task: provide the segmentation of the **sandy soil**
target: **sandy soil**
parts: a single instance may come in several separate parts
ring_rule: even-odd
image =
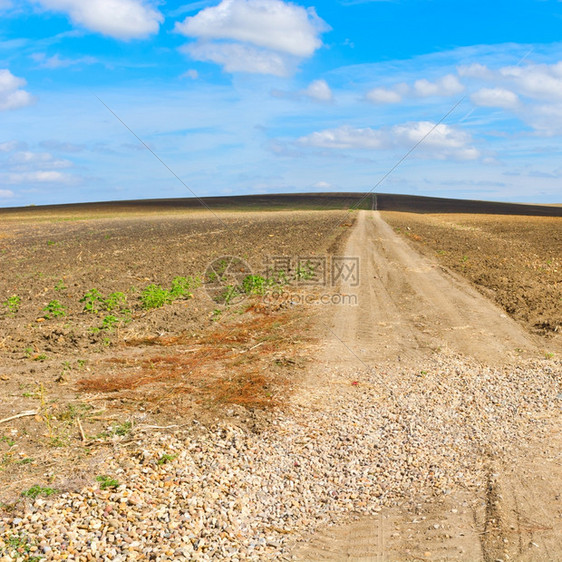
[[[378,212],[361,211],[344,251],[361,259],[361,284],[354,291],[360,304],[324,318],[326,342],[320,357],[318,370],[309,380],[309,389],[301,403],[310,404],[312,395],[315,409],[331,400],[321,389],[326,387],[325,373],[335,365],[351,370],[365,368],[375,372],[392,362],[400,361],[407,368],[439,354],[470,356],[476,364],[510,365],[521,357],[544,358],[546,344],[550,350],[555,343],[530,334],[495,305],[476,291],[468,282],[429,258],[418,253],[383,220]],[[562,449],[559,434],[547,442],[530,439],[516,455],[489,459],[489,487],[478,491],[456,491],[449,496],[432,501],[411,499],[402,506],[382,510],[378,518],[362,518],[343,526],[324,529],[296,548],[295,557],[305,560],[487,560],[554,560],[562,553],[559,489],[562,481],[559,459]]]

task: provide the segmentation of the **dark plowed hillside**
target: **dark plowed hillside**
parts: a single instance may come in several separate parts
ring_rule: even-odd
[[[35,217],[54,215],[64,218],[67,214],[86,213],[90,215],[112,215],[126,213],[156,213],[187,210],[223,211],[327,210],[342,209],[372,209],[376,198],[376,209],[383,211],[396,211],[420,213],[458,213],[562,217],[562,206],[535,205],[455,199],[393,194],[351,193],[312,193],[290,194],[253,195],[218,197],[157,199],[99,202],[58,205],[51,205],[0,209],[0,219]]]
[[[562,207],[558,206],[535,205],[469,200],[390,194],[377,194],[377,209],[383,211],[394,211],[424,213],[455,213],[478,214],[514,215],[562,217]]]

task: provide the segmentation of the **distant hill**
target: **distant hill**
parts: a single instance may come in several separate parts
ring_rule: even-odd
[[[4,208],[0,210],[0,217],[12,214],[47,214],[104,213],[151,212],[156,213],[164,211],[186,209],[201,209],[242,211],[247,210],[265,211],[286,209],[319,210],[358,208],[367,210],[373,207],[375,195],[370,194],[341,192],[333,193],[274,194],[192,198],[156,199],[83,203]],[[562,217],[562,205],[539,205],[442,198],[420,196],[376,193],[377,210],[423,213],[458,213],[545,216]]]

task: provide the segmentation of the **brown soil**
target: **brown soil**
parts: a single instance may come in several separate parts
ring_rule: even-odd
[[[440,263],[467,278],[486,296],[492,299],[516,320],[532,331],[541,335],[558,336],[562,330],[562,217],[544,217],[452,214],[424,214],[385,212],[383,217],[396,231],[405,236],[419,250],[437,259]]]
[[[256,413],[283,404],[302,372],[306,359],[310,313],[302,307],[263,306],[250,299],[228,307],[213,301],[202,286],[194,290],[191,298],[181,299],[157,309],[143,310],[140,300],[141,290],[153,283],[168,287],[175,276],[202,276],[209,262],[223,255],[239,256],[247,261],[255,273],[263,273],[267,256],[317,256],[334,250],[349,231],[348,226],[334,227],[344,217],[341,211],[220,212],[215,215],[207,211],[125,208],[117,204],[113,210],[71,207],[27,209],[0,213],[0,304],[16,294],[21,300],[17,312],[0,305],[0,420],[31,410],[38,413],[0,424],[0,502],[13,502],[22,490],[40,482],[61,490],[74,487],[92,476],[92,467],[117,434],[129,432],[130,424],[183,424],[229,416],[237,423],[259,428],[262,423]],[[117,291],[126,294],[128,314],[122,311],[90,313],[83,310],[82,296],[93,287],[105,296]],[[55,299],[65,307],[65,316],[46,319],[45,306]],[[108,313],[121,319],[111,331],[101,326]]]

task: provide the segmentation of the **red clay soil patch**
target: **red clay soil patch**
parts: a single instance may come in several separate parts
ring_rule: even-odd
[[[304,318],[301,311],[263,315],[246,315],[236,322],[218,326],[199,337],[195,337],[185,334],[170,338],[155,338],[148,341],[150,353],[143,353],[142,358],[131,356],[109,358],[101,362],[99,367],[106,374],[80,379],[77,384],[80,391],[92,393],[122,393],[127,390],[127,400],[139,400],[161,404],[169,395],[188,394],[198,402],[209,405],[226,404],[236,404],[251,408],[270,408],[278,405],[285,400],[291,377],[287,368],[303,361],[300,355],[305,338],[301,337]]]

